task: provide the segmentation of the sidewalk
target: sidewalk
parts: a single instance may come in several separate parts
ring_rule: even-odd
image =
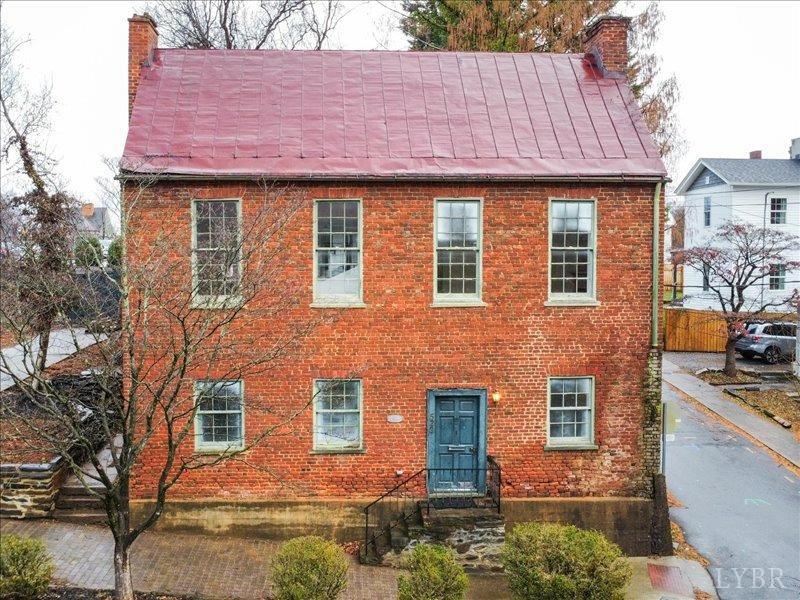
[[[14,385],[12,374],[21,379],[27,378],[32,371],[32,366],[39,349],[38,336],[26,345],[18,345],[2,349],[4,361],[0,363],[0,392]],[[78,351],[106,339],[106,334],[89,334],[83,328],[72,331],[68,329],[51,330],[46,366],[50,366],[64,360]],[[6,372],[6,366],[6,362],[10,373]]]
[[[663,381],[689,396],[724,419],[742,430],[796,466],[800,468],[800,446],[790,431],[777,426],[748,411],[726,397],[722,390],[703,381],[691,374],[682,371],[678,366],[666,359],[662,359]]]
[[[212,598],[255,600],[270,596],[268,565],[279,544],[273,541],[155,531],[147,531],[134,544],[132,554],[134,585],[137,590]],[[113,541],[107,529],[100,526],[82,525],[42,519],[24,521],[0,520],[0,532],[38,538],[45,542],[55,561],[55,577],[61,585],[95,589],[111,589],[113,585],[112,555]],[[667,596],[671,600],[693,600],[692,586],[704,589],[716,597],[711,579],[698,563],[669,558],[631,558],[634,576],[625,596],[630,600],[658,600]],[[396,599],[398,570],[386,567],[372,567],[359,564],[355,558],[351,558],[348,587],[342,599],[351,600]],[[502,575],[470,575],[469,600],[502,600],[511,598]]]

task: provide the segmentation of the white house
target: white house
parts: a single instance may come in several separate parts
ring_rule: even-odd
[[[676,189],[676,195],[684,197],[685,213],[684,247],[689,248],[700,245],[715,232],[718,226],[728,220],[739,220],[800,235],[800,138],[794,138],[791,144],[789,159],[761,159],[761,151],[751,152],[749,159],[703,158],[698,160]],[[787,269],[783,264],[770,265],[771,275],[760,287],[752,287],[746,292],[753,305],[761,300],[772,301],[788,297],[794,288],[800,288],[800,271]],[[707,279],[701,271],[686,267],[684,274],[684,306],[697,309],[719,309],[715,297],[707,288]],[[795,261],[800,260],[800,250],[784,259]]]

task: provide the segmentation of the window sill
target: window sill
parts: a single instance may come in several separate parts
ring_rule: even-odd
[[[194,309],[211,310],[221,310],[241,307],[243,303],[243,299],[240,297],[196,297],[191,300],[190,308]]]
[[[312,449],[310,453],[312,455],[361,455],[366,453],[366,449],[362,447],[363,448],[341,448],[319,449]]]
[[[228,453],[233,453],[242,452],[245,448],[242,446],[238,446],[234,447],[195,447],[194,453],[200,455],[220,455]]]
[[[544,306],[549,307],[594,307],[602,305],[599,301],[594,298],[590,298],[551,298],[544,302]]]
[[[551,444],[544,445],[544,451],[590,451],[597,450],[600,448],[594,444]]]
[[[312,302],[309,306],[312,308],[325,308],[329,309],[344,308],[366,308],[367,304],[362,301],[355,300],[351,301],[332,301],[318,300]]]
[[[433,308],[453,308],[476,307],[484,307],[488,306],[486,303],[479,299],[459,300],[448,300],[443,299],[439,300],[434,300],[429,306]]]

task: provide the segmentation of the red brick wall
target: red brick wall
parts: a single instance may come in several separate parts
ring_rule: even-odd
[[[389,184],[307,186],[308,201],[287,226],[288,262],[282,267],[287,282],[298,292],[298,306],[281,319],[263,313],[256,302],[246,313],[247,331],[256,333],[268,349],[270,336],[284,326],[335,312],[310,308],[312,281],[312,198],[363,198],[363,297],[367,307],[341,310],[332,323],[322,324],[270,373],[245,379],[245,434],[250,437],[276,418],[260,411],[267,406],[283,409],[302,406],[311,396],[313,379],[358,375],[363,381],[363,436],[366,452],[356,455],[312,455],[311,410],[304,410],[283,433],[249,452],[245,463],[237,462],[187,474],[172,492],[172,498],[261,498],[278,494],[293,496],[376,496],[397,482],[396,468],[409,474],[426,465],[426,390],[433,388],[484,388],[501,391],[501,401],[488,407],[488,451],[504,468],[504,494],[512,496],[637,495],[647,488],[642,448],[643,398],[650,330],[652,184],[570,184],[447,185]],[[484,197],[483,234],[483,298],[486,308],[432,308],[434,197]],[[598,307],[547,307],[548,272],[548,201],[549,197],[596,198],[598,219],[597,280]],[[259,189],[255,184],[210,184],[162,183],[148,189],[137,199],[128,244],[130,261],[152,245],[155,233],[169,226],[189,244],[191,198],[242,197],[245,224],[258,203]],[[546,451],[547,376],[594,375],[596,379],[595,451]],[[130,494],[134,498],[152,497],[158,471],[161,436],[157,436],[144,455]],[[189,273],[188,251],[171,256]],[[403,423],[387,424],[388,414],[403,414]]]

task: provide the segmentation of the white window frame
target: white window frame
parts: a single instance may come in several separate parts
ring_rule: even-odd
[[[784,197],[776,197],[770,199],[770,225],[783,225],[787,224],[788,202],[788,198]],[[779,201],[783,204],[781,210],[774,210],[774,202]],[[777,217],[778,221],[773,220]]]
[[[705,196],[703,199],[703,227],[710,227],[712,222],[712,196]]]
[[[312,419],[312,448],[314,453],[326,454],[345,453],[358,453],[363,452],[364,448],[363,441],[364,436],[363,425],[364,410],[363,393],[363,382],[361,379],[335,378],[321,378],[313,380]],[[322,387],[320,386],[332,382],[358,382],[358,388],[359,438],[357,444],[346,444],[348,443],[320,445],[317,442],[317,416],[318,412],[317,403],[317,398]],[[341,409],[341,412],[353,412],[353,409]]]
[[[786,265],[782,263],[775,263],[770,265],[770,270],[768,276],[768,289],[771,291],[786,291],[786,271],[787,273]],[[777,268],[778,274],[773,276],[772,271],[773,267]],[[773,280],[777,283],[777,287],[773,287]]]
[[[312,255],[313,272],[312,277],[312,301],[311,306],[320,308],[329,307],[343,307],[360,308],[366,306],[363,301],[364,264],[363,239],[363,203],[361,198],[320,198],[314,200],[312,214],[312,230],[313,234]],[[318,273],[318,205],[323,202],[356,202],[358,207],[358,247],[350,250],[357,250],[359,257],[359,268],[360,278],[358,295],[319,295],[317,291]]]
[[[595,426],[596,416],[595,412],[596,400],[596,384],[595,377],[591,375],[575,375],[573,376],[553,376],[547,378],[547,405],[546,432],[547,446],[553,448],[573,448],[596,449],[595,440]],[[589,423],[588,427],[589,431],[589,437],[551,438],[550,433],[550,419],[552,407],[551,404],[551,381],[556,380],[572,380],[574,379],[589,379],[591,382],[591,388],[588,408],[590,413]],[[559,410],[558,406],[555,410]]]
[[[583,198],[572,198],[550,197],[548,203],[547,224],[548,222],[547,233],[548,241],[546,286],[547,284],[547,299],[545,306],[598,306],[597,293],[597,274],[598,252],[597,244],[598,234],[598,201],[595,197]],[[593,225],[591,235],[592,243],[589,249],[591,255],[591,264],[588,293],[552,293],[552,286],[552,218],[553,204],[563,202],[591,202],[593,207],[592,215]]]
[[[194,381],[193,397],[194,405],[194,417],[193,421],[194,431],[194,447],[196,452],[201,453],[222,453],[230,451],[238,451],[243,449],[245,444],[245,386],[244,381],[240,379],[234,380],[224,379],[220,380],[206,379]],[[233,413],[235,411],[199,411],[200,386],[206,384],[224,384],[226,383],[238,383],[240,387],[240,420],[241,436],[238,444],[215,442],[204,442],[202,439],[202,416],[208,414],[213,414],[216,412]]]
[[[701,275],[702,279],[702,291],[709,291],[711,287],[710,285],[711,277],[711,269],[709,265],[705,262],[702,267]]]
[[[431,306],[440,307],[486,306],[482,299],[482,289],[483,277],[482,273],[483,253],[483,206],[484,202],[482,197],[438,197],[434,199],[433,212],[433,267],[432,271],[433,293],[433,301]],[[478,242],[476,248],[453,248],[457,250],[476,251],[476,290],[474,294],[438,294],[438,207],[440,202],[473,202],[478,204]]]
[[[191,252],[192,290],[191,307],[196,308],[205,308],[214,309],[235,306],[241,303],[242,299],[240,295],[203,295],[196,293],[199,284],[197,258],[197,204],[201,202],[235,202],[237,209],[237,223],[239,240],[241,244],[243,222],[242,215],[242,198],[214,198],[210,199],[200,198],[193,198],[191,202],[191,224]],[[240,284],[244,273],[244,259],[240,248],[239,273],[239,280]]]

